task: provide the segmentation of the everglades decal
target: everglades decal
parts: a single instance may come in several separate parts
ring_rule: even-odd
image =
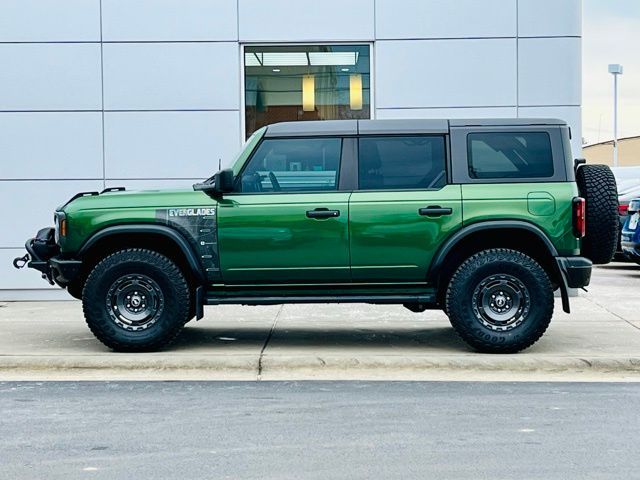
[[[210,216],[215,216],[216,212],[216,208],[180,208],[176,209],[168,209],[168,217],[187,217]]]
[[[176,207],[156,210],[156,217],[159,221],[180,232],[189,242],[198,256],[205,271],[208,281],[213,282],[220,281],[220,265],[218,251],[216,208],[198,207]]]

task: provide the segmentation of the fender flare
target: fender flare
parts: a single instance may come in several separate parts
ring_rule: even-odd
[[[544,243],[552,257],[557,257],[558,253],[556,248],[543,231],[535,225],[525,221],[509,220],[489,220],[471,224],[464,227],[456,232],[445,241],[438,250],[431,263],[429,271],[428,278],[435,278],[440,272],[447,256],[459,242],[471,235],[481,231],[504,229],[515,229],[524,230],[534,234]]]
[[[191,246],[184,236],[175,230],[165,225],[147,224],[128,224],[126,225],[120,225],[110,226],[100,230],[87,239],[78,252],[78,256],[81,257],[85,254],[98,242],[110,236],[114,235],[138,233],[145,234],[159,234],[171,240],[183,253],[192,272],[203,285],[207,282],[201,265]]]
[[[466,226],[459,230],[450,237],[445,242],[439,249],[433,259],[428,274],[428,278],[437,279],[447,256],[460,241],[475,233],[488,230],[509,229],[523,230],[532,233],[538,237],[546,247],[550,255],[555,260],[552,264],[559,282],[563,308],[566,313],[570,313],[570,309],[566,276],[558,264],[559,253],[553,244],[547,236],[540,228],[535,225],[525,221],[511,220],[490,220],[476,223]]]

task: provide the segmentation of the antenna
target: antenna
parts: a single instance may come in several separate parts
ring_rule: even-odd
[[[219,162],[218,171],[222,170],[221,169],[221,158],[219,158]]]

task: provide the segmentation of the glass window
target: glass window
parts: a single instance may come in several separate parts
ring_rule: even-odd
[[[377,189],[431,189],[443,187],[446,183],[445,164],[445,149],[444,136],[410,136],[404,137],[390,136],[388,137],[364,137],[359,140],[359,186],[360,190]]]
[[[527,132],[521,133],[494,132],[490,133],[472,133],[468,135],[467,142],[469,169],[470,178],[480,179],[499,178],[532,178],[551,177],[554,173],[553,159],[550,138],[547,132]]]
[[[337,190],[342,140],[338,138],[302,138],[300,139],[267,139],[262,142],[241,175],[240,188],[242,192],[278,192],[330,191]]]
[[[285,121],[352,119],[370,119],[370,54],[368,45],[305,45],[301,46],[246,46],[244,58],[245,80],[245,136],[249,137],[254,131],[265,125]]]

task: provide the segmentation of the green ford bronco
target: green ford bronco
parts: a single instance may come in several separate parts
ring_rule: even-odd
[[[509,353],[529,347],[543,335],[553,315],[555,289],[560,291],[564,312],[569,312],[568,289],[588,286],[593,263],[609,263],[616,248],[618,225],[616,183],[608,167],[572,160],[569,128],[564,121],[549,119],[487,119],[483,120],[355,120],[279,123],[255,131],[231,167],[188,189],[130,192],[121,187],[77,194],[54,212],[55,226],[43,229],[26,242],[27,255],[14,261],[14,265],[32,267],[82,301],[87,324],[101,342],[117,351],[150,351],[168,345],[190,319],[203,317],[203,305],[361,302],[375,304],[402,304],[414,313],[436,308],[445,311],[457,333],[477,351]]]

